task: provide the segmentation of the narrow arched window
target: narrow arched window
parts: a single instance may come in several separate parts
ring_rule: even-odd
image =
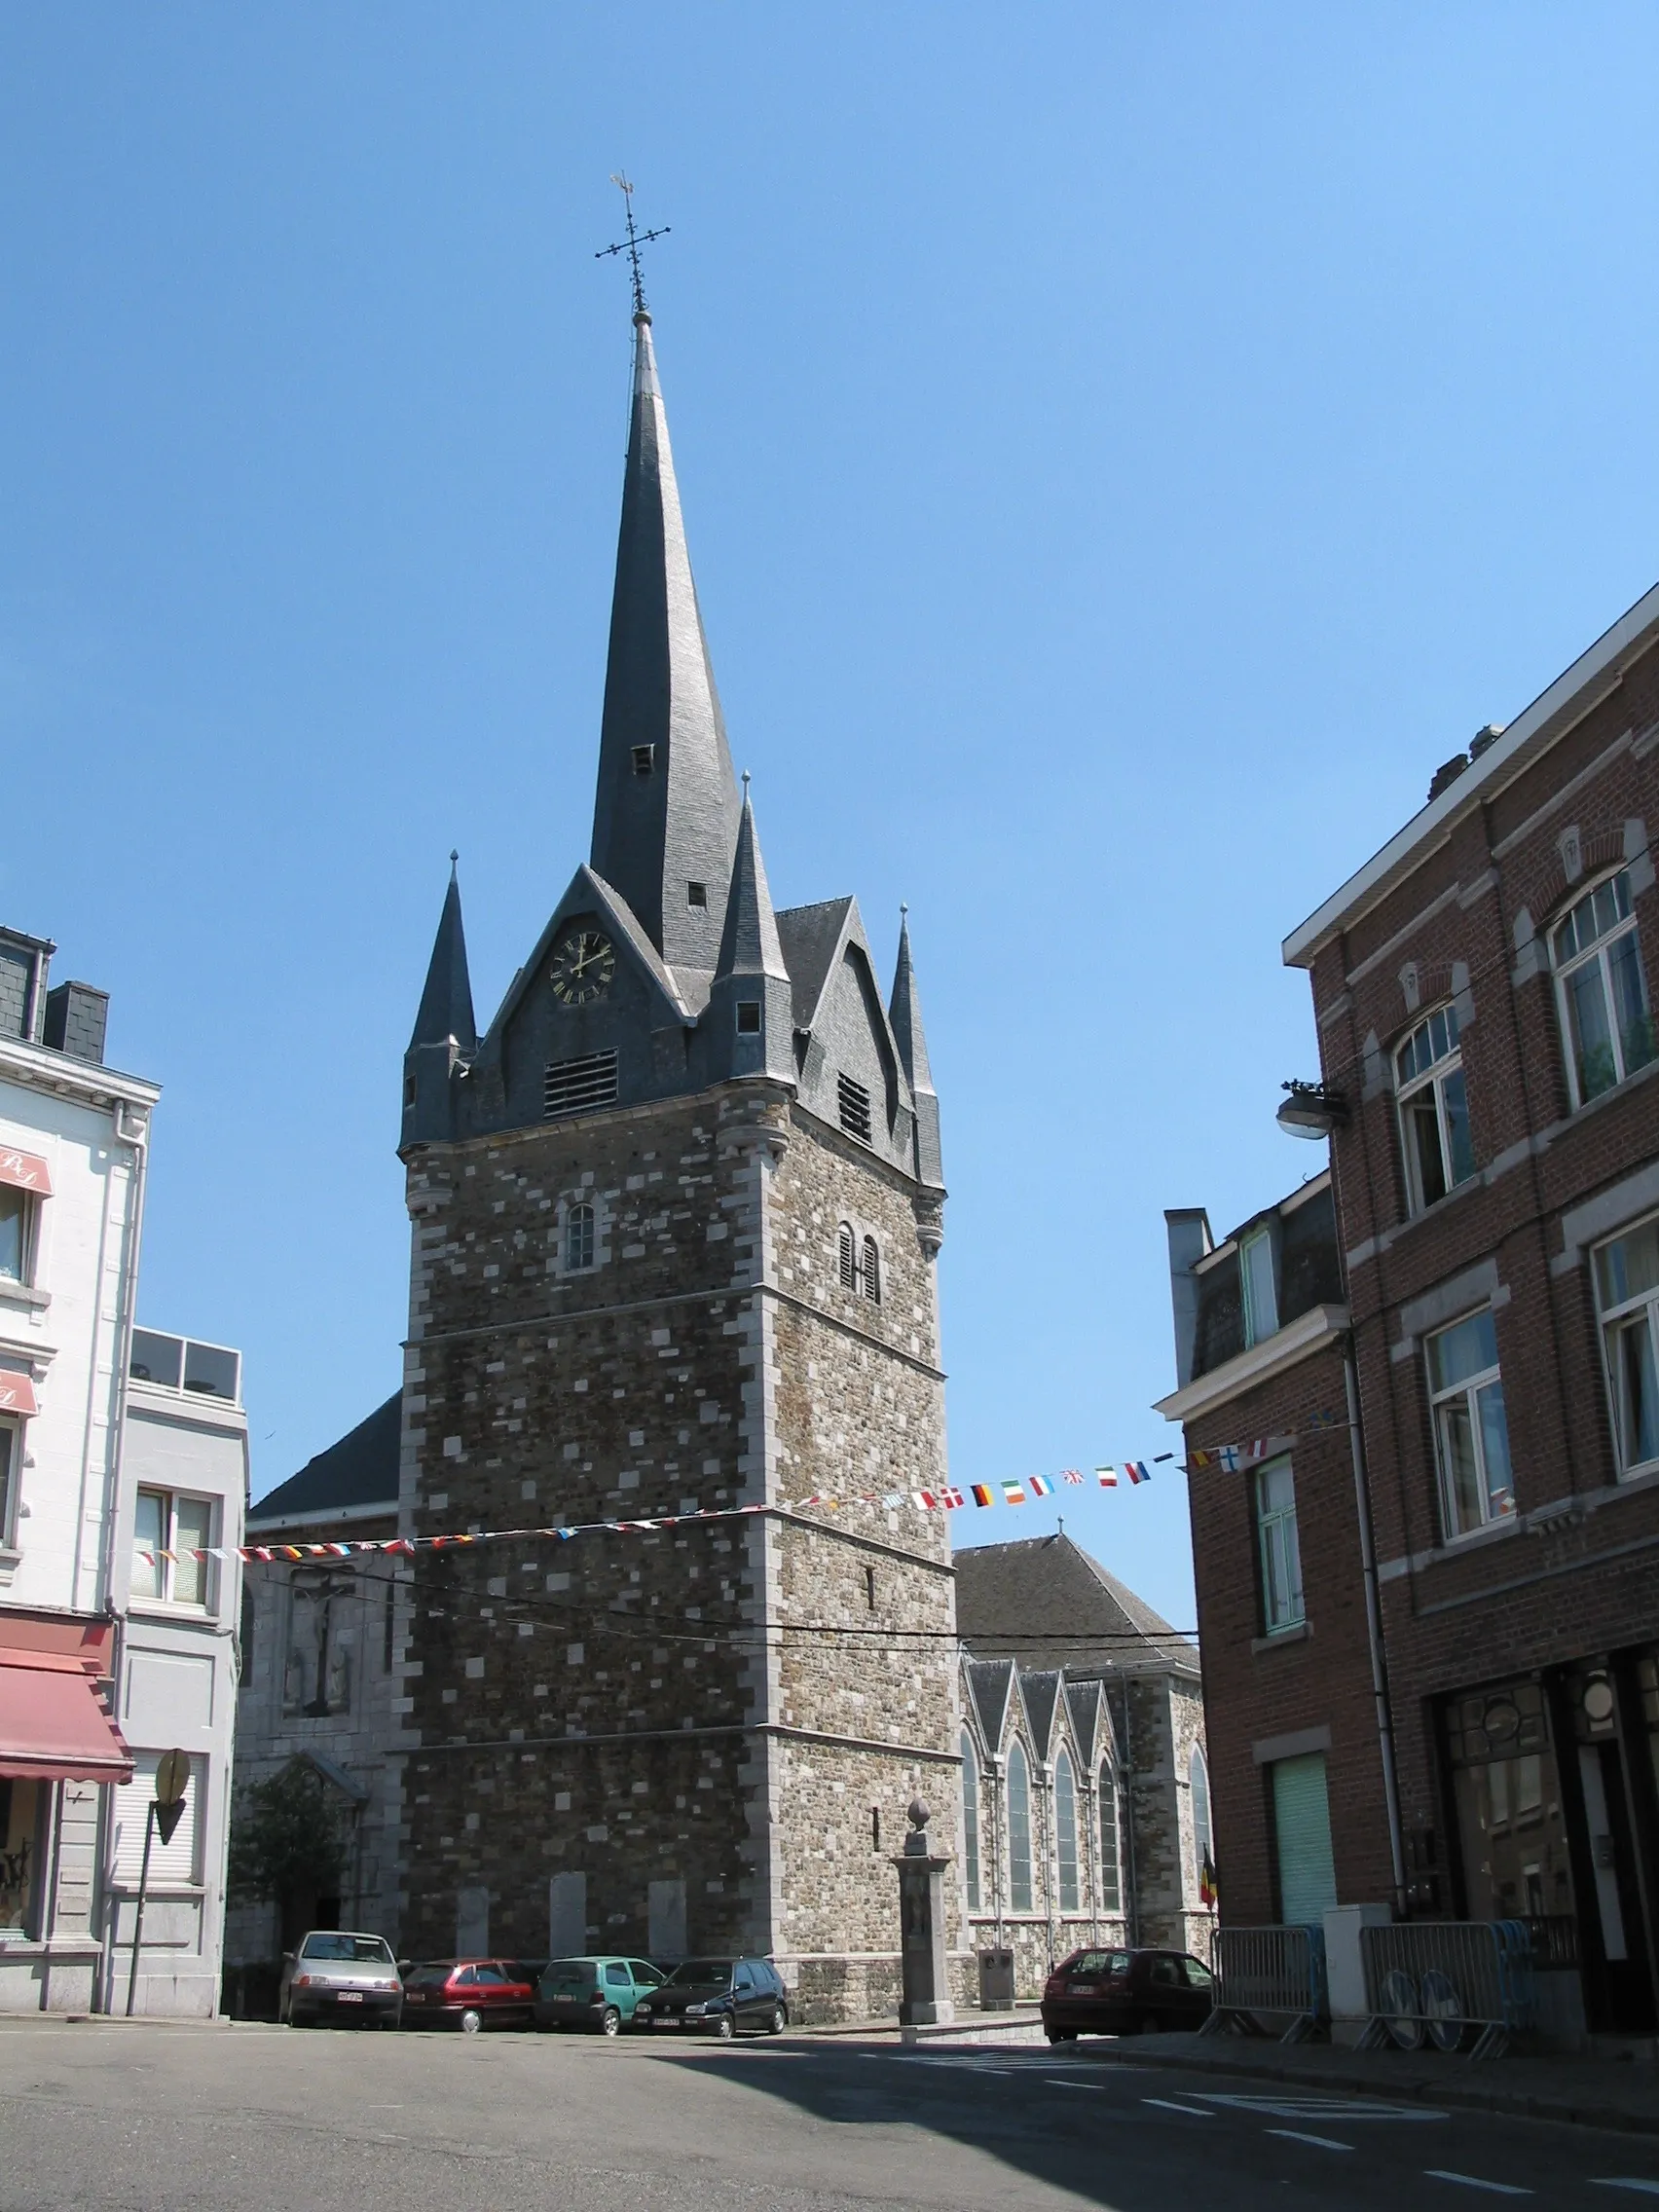
[[[578,1272],[593,1268],[595,1255],[595,1208],[591,1203],[583,1202],[571,1206],[566,1218],[565,1250],[565,1267],[568,1272]]]
[[[979,1911],[981,1903],[978,1783],[977,1761],[971,1736],[964,1730],[961,1736],[964,1844],[964,1862],[968,1906],[971,1911]]]
[[[875,1238],[866,1235],[863,1241],[863,1287],[866,1298],[879,1307],[881,1300],[881,1275],[879,1251]]]
[[[1016,1740],[1010,1750],[1007,1766],[1011,1908],[1015,1912],[1029,1912],[1033,1909],[1030,1780],[1029,1766],[1022,1747]]]
[[[1206,1763],[1201,1749],[1195,1744],[1191,1755],[1189,1772],[1192,1800],[1195,1874],[1198,1885],[1203,1887],[1212,1859],[1212,1839],[1209,1786]]]
[[[838,1269],[841,1287],[850,1292],[856,1292],[858,1287],[858,1271],[855,1235],[850,1224],[842,1222],[838,1232]]]
[[[1110,1765],[1102,1764],[1098,1779],[1100,1896],[1101,1910],[1115,1914],[1122,1909],[1118,1791]]]
[[[1068,1752],[1062,1748],[1056,1758],[1054,1770],[1054,1819],[1059,1908],[1061,1912],[1078,1912],[1081,1908],[1080,1899],[1076,1795],[1074,1773]]]

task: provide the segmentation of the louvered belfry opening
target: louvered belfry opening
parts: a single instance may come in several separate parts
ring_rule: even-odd
[[[843,1073],[837,1073],[837,1090],[839,1121],[842,1130],[862,1143],[870,1144],[872,1131],[870,1095],[866,1088]]]
[[[543,1112],[546,1119],[560,1119],[615,1103],[618,1088],[617,1054],[613,1049],[550,1063],[545,1073]]]
[[[838,1267],[840,1285],[847,1290],[856,1293],[858,1286],[858,1270],[855,1235],[849,1224],[841,1224],[838,1235]]]

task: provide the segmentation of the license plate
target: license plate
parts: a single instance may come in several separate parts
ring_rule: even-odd
[[[562,1995],[554,1997],[553,2002],[556,2006],[567,2007],[574,2005],[577,2001],[573,1996],[566,1995]]]
[[[340,1991],[337,1997],[338,2003],[364,2003],[364,1996],[362,1992],[350,1991]]]

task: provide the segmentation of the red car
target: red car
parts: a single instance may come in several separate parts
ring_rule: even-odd
[[[540,1962],[496,1959],[426,1962],[413,1967],[404,1974],[404,2027],[454,2027],[471,2035],[486,2026],[530,2027]]]
[[[1045,1988],[1041,2008],[1044,2029],[1051,2044],[1074,2040],[1082,2033],[1117,2035],[1199,2029],[1209,2014],[1213,2000],[1213,1977],[1208,1968],[1190,1954],[1151,1949],[1093,1949],[1075,1952],[1055,1968]]]

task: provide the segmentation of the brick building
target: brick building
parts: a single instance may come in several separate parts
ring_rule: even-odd
[[[691,577],[646,313],[641,313],[591,848],[482,1038],[475,1031],[458,889],[452,880],[405,1068],[402,1144],[413,1242],[398,1527],[406,1535],[757,1506],[744,1521],[418,1555],[394,1629],[402,1732],[403,1944],[414,1952],[744,1949],[774,1954],[807,2012],[880,2010],[897,1983],[897,1889],[889,1859],[913,1794],[955,1807],[958,1740],[951,1571],[945,1520],[903,1499],[944,1481],[943,1395],[935,1279],[943,1205],[939,1124],[905,934],[886,1004],[853,899],[774,912],[749,799],[738,793]],[[832,1513],[786,1509],[786,1500],[859,1485],[893,1501]]]
[[[1659,588],[1645,596],[1506,729],[1489,728],[1435,775],[1427,805],[1285,941],[1285,961],[1309,971],[1322,1081],[1287,1105],[1287,1118],[1329,1128],[1336,1243],[1324,1295],[1303,1307],[1285,1288],[1294,1198],[1211,1253],[1200,1216],[1169,1219],[1181,1386],[1161,1409],[1186,1423],[1189,1446],[1258,1435],[1286,1445],[1241,1474],[1194,1477],[1200,1626],[1216,1767],[1223,1914],[1236,1920],[1285,1911],[1286,1863],[1300,1904],[1321,1818],[1329,1830],[1327,1886],[1345,1901],[1389,1900],[1415,1915],[1532,1918],[1581,1958],[1585,2013],[1592,2028],[1651,2028],[1659,1968],[1659,1073],[1652,1014],[1659,977],[1659,906],[1647,827],[1659,814]],[[1207,1281],[1232,1272],[1237,1343],[1213,1361],[1201,1341]],[[1345,1365],[1351,1366],[1355,1425],[1348,1435]],[[1300,1590],[1281,1585],[1300,1555]]]

